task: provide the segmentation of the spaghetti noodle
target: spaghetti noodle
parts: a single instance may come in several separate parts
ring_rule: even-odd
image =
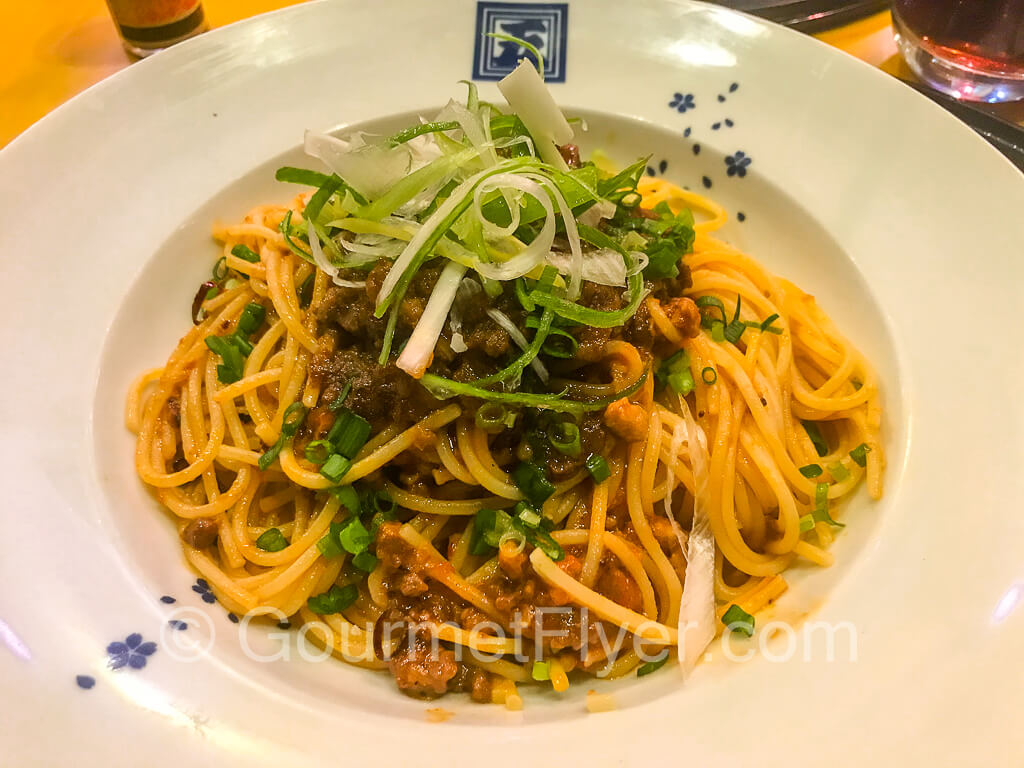
[[[125,423],[137,433],[136,470],[177,522],[186,558],[229,611],[267,613],[312,625],[312,636],[347,662],[391,670],[403,691],[425,696],[466,689],[475,699],[522,706],[516,683],[549,685],[561,693],[579,673],[625,675],[642,666],[641,650],[674,649],[680,639],[680,602],[689,580],[695,504],[700,494],[714,540],[713,588],[718,620],[733,606],[752,615],[785,591],[784,571],[799,560],[827,567],[842,502],[864,479],[872,498],[882,493],[879,387],[871,369],[810,296],[716,236],[727,216],[711,199],[634,171],[603,186],[615,214],[577,228],[585,247],[576,254],[569,225],[547,250],[565,258],[534,262],[510,280],[499,275],[544,235],[538,218],[525,222],[536,201],[555,219],[559,207],[581,205],[564,179],[583,165],[543,175],[541,164],[495,174],[490,201],[512,200],[511,220],[486,219],[482,234],[467,225],[435,242],[379,320],[374,313],[408,250],[467,181],[451,172],[432,178],[427,204],[411,216],[400,211],[415,194],[370,197],[363,182],[309,174],[318,192],[300,195],[290,206],[260,206],[238,223],[215,229],[224,256],[197,298],[197,320],[160,368],[142,373],[129,393]],[[517,146],[505,115],[493,115],[482,137],[497,163]],[[626,267],[618,286],[599,283],[586,265],[610,252]],[[474,147],[470,126],[440,119],[427,125],[467,152]],[[403,366],[417,336],[432,330],[437,341],[421,365]],[[629,253],[646,247],[643,290],[629,295],[641,263]],[[608,630],[637,642],[610,648],[594,638]],[[510,635],[526,616],[525,650],[516,655]],[[521,330],[519,340],[492,317],[495,310]],[[707,467],[694,468],[698,451],[706,451]],[[661,273],[664,249],[676,249]],[[407,637],[394,629],[417,624]]]

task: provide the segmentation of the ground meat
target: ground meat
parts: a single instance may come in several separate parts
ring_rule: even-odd
[[[621,438],[630,442],[641,440],[645,437],[647,430],[647,415],[645,410],[640,406],[625,399],[620,399],[607,407],[604,416],[605,423],[611,431]]]
[[[653,345],[655,337],[650,312],[645,301],[641,302],[636,312],[626,323],[623,329],[623,338],[628,342],[639,348],[650,349]]]
[[[613,563],[602,563],[597,582],[595,586],[598,592],[619,604],[638,612],[642,609],[642,597],[636,581],[623,569]]]
[[[448,685],[448,691],[469,692],[473,700],[482,703],[487,703],[491,702],[492,686],[491,676],[481,669],[464,664],[460,664],[459,669]]]
[[[389,659],[389,668],[400,690],[409,695],[419,698],[433,698],[443,694],[448,690],[448,684],[455,676],[459,668],[453,651],[440,647],[436,642],[432,643],[430,635],[424,632],[417,632],[411,642],[407,642]]]
[[[662,304],[662,308],[671,323],[684,337],[691,338],[699,335],[701,318],[699,310],[695,303],[689,298],[680,296],[670,299]]]
[[[193,520],[186,526],[181,535],[184,542],[196,549],[204,549],[211,546],[216,542],[218,535],[218,522],[212,518],[198,518]]]

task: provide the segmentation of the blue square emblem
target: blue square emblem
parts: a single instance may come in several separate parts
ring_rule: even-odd
[[[531,3],[489,2],[483,0],[477,3],[476,36],[472,78],[476,80],[496,81],[513,71],[520,59],[525,57],[535,61],[533,54],[514,42],[487,37],[487,33],[501,33],[517,37],[530,43],[538,49],[544,58],[546,82],[565,82],[568,3]]]

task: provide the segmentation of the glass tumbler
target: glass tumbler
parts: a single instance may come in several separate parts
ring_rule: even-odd
[[[1024,0],[893,0],[893,17],[898,46],[911,69],[926,83],[952,96],[972,101],[995,102],[1013,101],[1024,98]]]

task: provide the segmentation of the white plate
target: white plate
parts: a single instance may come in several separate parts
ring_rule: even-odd
[[[792,659],[772,662],[790,642],[784,631],[745,664],[714,656],[683,689],[671,673],[606,686],[620,701],[614,714],[586,715],[580,685],[566,699],[534,695],[521,714],[444,699],[455,716],[443,724],[427,723],[424,704],[399,696],[388,679],[335,663],[251,661],[239,648],[238,630],[187,573],[169,525],[133,476],[130,438],[121,426],[122,398],[133,373],[162,359],[187,322],[187,303],[210,262],[209,224],[238,216],[251,204],[290,196],[269,175],[281,158],[294,157],[304,128],[364,122],[411,110],[429,113],[461,89],[454,83],[503,60],[474,48],[477,8],[456,0],[382,4],[333,1],[299,6],[218,30],[134,66],[57,110],[0,153],[0,272],[4,293],[0,340],[0,474],[3,490],[0,613],[0,765],[262,765],[361,764],[487,765],[584,761],[597,765],[650,764],[658,758],[691,765],[894,764],[1019,765],[1024,756],[1021,738],[1024,565],[1020,297],[1024,288],[1024,177],[966,127],[892,79],[807,37],[716,8],[688,2],[583,2],[515,7],[538,24],[566,82],[551,86],[562,105],[591,118],[587,143],[622,157],[652,152],[652,170],[695,188],[707,177],[712,195],[745,221],[732,221],[726,236],[811,292],[875,361],[884,384],[889,465],[883,502],[854,502],[831,570],[799,574],[775,617],[795,621]],[[844,634],[830,662],[822,633],[804,643],[809,613],[812,620],[853,628],[856,654]],[[151,655],[131,654],[140,668],[111,669],[108,645],[137,633]],[[190,643],[214,639],[210,652],[191,663],[180,658]],[[753,158],[744,175],[728,176],[727,156]],[[264,630],[254,643],[270,649],[278,641]],[[499,5],[484,23],[509,15]]]

